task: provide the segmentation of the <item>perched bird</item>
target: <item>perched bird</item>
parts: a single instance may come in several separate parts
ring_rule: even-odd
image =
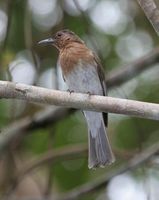
[[[105,96],[107,94],[104,73],[101,66],[100,62],[98,58],[85,44],[74,32],[67,30],[61,30],[56,33],[53,37],[40,41],[39,44],[50,44],[56,47],[59,51],[59,63],[61,67],[64,80],[68,87],[70,92],[88,93],[88,94]],[[103,114],[99,112],[87,111],[83,111],[85,117],[87,122],[88,128],[89,154],[88,163],[89,161],[88,167],[91,168],[103,167],[108,164],[110,164],[114,161],[114,157],[110,146],[106,132],[105,123],[107,127],[107,113]],[[104,115],[106,116],[103,118]]]

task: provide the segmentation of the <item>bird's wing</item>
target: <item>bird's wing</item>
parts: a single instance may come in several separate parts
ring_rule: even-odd
[[[107,89],[106,85],[105,74],[99,58],[98,57],[94,52],[93,55],[94,53],[94,58],[97,65],[97,71],[101,84],[103,91],[103,96],[107,96]],[[108,124],[108,113],[103,113],[103,116],[106,127]]]

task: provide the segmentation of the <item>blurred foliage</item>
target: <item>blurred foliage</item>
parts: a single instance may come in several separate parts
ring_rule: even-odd
[[[8,69],[14,81],[19,77],[29,84],[38,85],[40,79],[42,86],[54,82],[46,76],[44,80],[40,78],[46,70],[55,67],[57,61],[58,53],[56,49],[51,47],[41,47],[37,45],[38,41],[50,36],[60,29],[67,28],[77,33],[88,45],[92,49],[97,52],[101,59],[101,61],[106,72],[118,68],[122,65],[127,64],[148,53],[158,45],[158,38],[155,32],[136,2],[137,1],[121,0],[117,1],[113,0],[99,0],[101,1],[82,0],[80,4],[82,11],[81,13],[75,6],[72,7],[74,1],[70,0],[59,1],[51,0],[41,1],[43,0],[22,0],[8,0],[6,1],[0,0],[0,10],[7,16],[10,23],[8,29],[8,34],[4,36],[0,34],[0,76],[1,80],[8,80]],[[124,154],[128,153],[133,154],[138,151],[158,140],[159,136],[158,122],[149,120],[126,117],[122,117],[114,118],[110,117],[110,125],[108,131],[111,139],[111,143],[116,151],[117,157],[117,162],[111,167],[94,171],[90,171],[87,166],[87,159],[83,158],[72,160],[67,160],[58,162],[51,168],[47,165],[41,170],[37,169],[38,174],[36,178],[39,187],[43,188],[41,191],[45,190],[44,183],[49,184],[43,172],[50,171],[51,191],[60,192],[67,191],[97,178],[101,175],[108,173],[111,168],[117,167],[119,162],[127,162]],[[87,143],[87,128],[82,115],[79,111],[62,120],[43,128],[28,131],[21,140],[11,147],[12,157],[16,169],[24,163],[19,164],[19,153],[26,163],[35,157],[41,156],[49,150],[71,145],[74,144]],[[159,72],[159,64],[156,62],[156,67],[150,66],[150,69],[135,77],[136,85],[132,85],[128,88],[122,86],[122,89],[117,87],[118,92],[114,92],[113,96],[120,97],[119,90],[123,98],[130,98],[143,101],[159,103],[159,86],[158,82]],[[28,104],[20,105],[13,104],[12,100],[1,100],[0,105],[0,129],[13,122],[26,116],[30,117],[42,107]],[[103,17],[102,10],[98,12],[98,17],[95,24],[91,16],[93,11],[101,2],[113,2],[114,7],[117,5],[126,22],[125,28],[118,33],[119,25],[118,18],[120,18],[117,14],[113,17],[110,8],[105,7],[105,17]],[[36,77],[31,75],[32,71],[26,71],[25,67],[17,72],[15,76],[11,67],[19,58],[21,62],[28,62],[36,72]],[[93,193],[82,199],[105,199],[105,190],[94,195]],[[111,27],[108,32],[97,26],[102,22]],[[0,26],[5,27],[4,22],[0,15]],[[11,114],[13,109],[19,112],[15,116]],[[120,27],[124,24],[121,17]],[[133,178],[138,176],[134,173],[132,173]],[[116,200],[109,196],[108,195],[110,200]],[[26,48],[31,56],[26,53]],[[159,175],[155,175],[158,181]],[[53,88],[57,88],[53,83]],[[0,167],[3,173],[4,169]],[[125,199],[121,197],[117,199]],[[116,25],[112,26],[113,22]],[[127,184],[123,183],[124,187]],[[23,189],[28,187],[26,185]],[[54,74],[55,77],[59,78]]]

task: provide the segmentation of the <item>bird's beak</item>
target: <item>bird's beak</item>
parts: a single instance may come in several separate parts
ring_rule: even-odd
[[[41,45],[45,44],[44,45],[50,44],[54,44],[55,40],[56,39],[50,38],[46,39],[45,39],[38,42],[39,45],[43,44]]]

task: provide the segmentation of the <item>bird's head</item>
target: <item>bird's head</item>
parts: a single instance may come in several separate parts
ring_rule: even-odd
[[[42,44],[49,45],[49,44],[54,46],[59,50],[63,49],[64,48],[68,45],[73,42],[81,43],[83,44],[84,42],[73,32],[69,30],[63,30],[59,31],[51,37],[47,39],[42,40],[39,42],[38,43],[38,44]]]

